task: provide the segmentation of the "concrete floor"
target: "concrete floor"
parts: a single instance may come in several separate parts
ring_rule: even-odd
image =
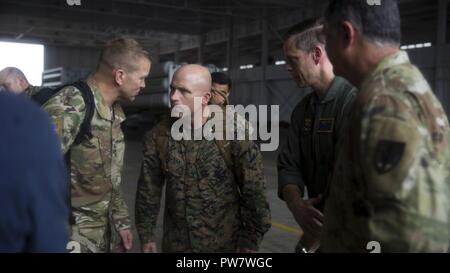
[[[291,215],[284,202],[277,197],[277,181],[276,160],[277,152],[267,152],[263,154],[266,179],[267,197],[270,205],[272,216],[272,227],[265,236],[260,248],[260,252],[267,253],[292,253],[299,238],[302,232]],[[136,188],[142,159],[142,132],[134,131],[125,132],[126,136],[126,148],[124,170],[122,186],[124,191],[125,198],[130,210],[131,217],[134,224],[134,208]],[[161,211],[157,226],[157,238],[158,247],[160,246],[162,233],[162,219],[164,208],[164,201],[161,207]],[[135,227],[133,225],[134,244],[132,252],[139,252],[140,246]],[[283,134],[280,131],[281,139]]]

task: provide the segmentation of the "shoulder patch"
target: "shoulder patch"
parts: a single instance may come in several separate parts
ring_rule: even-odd
[[[374,157],[373,161],[375,170],[379,174],[383,174],[387,173],[393,169],[401,160],[403,156],[405,149],[405,143],[385,140],[381,140],[376,144]]]

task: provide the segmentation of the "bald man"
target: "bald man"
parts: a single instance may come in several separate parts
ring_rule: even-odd
[[[270,212],[265,195],[265,184],[262,165],[262,158],[258,148],[252,141],[244,140],[240,141],[230,140],[223,141],[202,139],[198,140],[181,139],[176,141],[171,134],[172,124],[180,118],[191,117],[190,128],[204,132],[203,128],[208,120],[208,104],[211,97],[211,77],[207,69],[198,65],[184,65],[176,72],[171,83],[171,102],[173,108],[184,107],[189,110],[180,117],[164,120],[146,134],[144,144],[144,158],[138,185],[135,210],[136,224],[141,243],[141,252],[156,252],[155,227],[159,212],[163,187],[166,183],[164,224],[162,252],[256,252],[263,237],[270,227]],[[201,122],[194,122],[194,117],[204,113]],[[224,146],[229,148],[226,152]]]
[[[0,86],[5,90],[17,94],[24,94],[31,97],[33,95],[40,89],[40,87],[32,86],[28,81],[26,77],[23,72],[19,69],[15,67],[7,67],[0,71]]]

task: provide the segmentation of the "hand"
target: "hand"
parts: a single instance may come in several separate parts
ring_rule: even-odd
[[[256,253],[257,251],[250,249],[246,248],[242,248],[238,247],[236,251],[236,253]]]
[[[121,242],[119,248],[119,252],[129,252],[127,251],[131,250],[133,241],[133,236],[130,229],[124,229],[126,230],[121,230],[120,229],[119,234],[121,238]]]
[[[307,200],[298,199],[287,204],[292,213],[296,221],[307,235],[313,239],[319,238],[324,218],[323,214],[313,206],[320,203],[322,199],[321,194],[318,197]]]
[[[141,245],[141,252],[144,253],[156,253],[157,251],[157,247],[156,242],[152,241],[150,241],[146,243]]]

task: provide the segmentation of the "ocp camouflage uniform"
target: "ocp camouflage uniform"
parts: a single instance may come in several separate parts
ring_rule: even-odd
[[[368,243],[374,241],[380,244],[381,252],[447,252],[449,237],[449,126],[444,110],[419,70],[410,63],[407,53],[401,51],[384,59],[364,81],[351,112],[350,121],[341,142],[330,193],[325,210],[325,220],[321,240],[324,252],[363,252],[369,250]]]
[[[162,248],[163,252],[235,252],[238,247],[257,250],[263,236],[270,227],[270,211],[265,195],[265,186],[261,153],[253,141],[229,141],[235,160],[235,169],[228,168],[215,140],[186,140],[176,141],[170,137],[170,122],[163,121],[145,135],[144,158],[138,186],[136,202],[136,226],[142,243],[155,240],[154,232],[159,211],[163,185],[166,184],[163,241]],[[167,148],[156,147],[162,131],[168,137]],[[161,158],[166,158],[158,153],[167,153],[167,163],[161,162]]]
[[[28,97],[32,97],[34,95],[39,92],[40,89],[42,89],[42,87],[38,86],[29,85],[27,88],[23,93],[24,94]]]
[[[62,150],[65,154],[70,150],[72,212],[76,222],[72,227],[72,240],[80,242],[83,252],[100,252],[113,251],[118,241],[111,242],[111,234],[117,239],[117,231],[131,228],[127,205],[124,201],[122,192],[120,188],[125,144],[120,125],[125,118],[123,111],[119,105],[115,104],[112,110],[104,103],[102,96],[97,86],[92,80],[88,80],[88,84],[93,92],[95,101],[95,111],[91,125],[91,132],[93,136],[90,140],[86,139],[79,145],[72,145],[85,115],[85,104],[80,90],[72,86],[66,87],[49,100],[43,107],[50,115],[55,123],[56,129],[61,141]]]

